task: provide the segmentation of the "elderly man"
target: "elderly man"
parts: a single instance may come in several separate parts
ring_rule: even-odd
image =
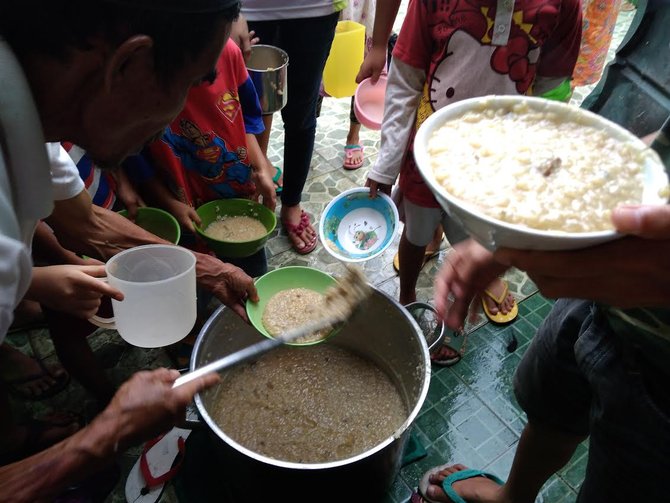
[[[85,148],[100,165],[114,166],[160,133],[181,108],[189,88],[208,79],[240,8],[237,0],[5,0],[0,6],[0,229],[0,340],[11,323],[13,308],[27,290],[31,275],[29,244],[36,221],[49,215],[53,205],[51,179],[44,141],[69,140]],[[17,501],[44,501],[110,463],[117,452],[170,428],[179,419],[195,392],[218,381],[215,374],[176,389],[171,389],[178,372],[161,369],[151,372],[140,372],[123,385],[108,407],[91,424],[55,446],[29,458],[0,468],[0,493]],[[216,267],[207,272],[201,269],[200,280],[218,285]],[[231,290],[254,296],[253,288],[236,287]],[[97,290],[97,297],[105,293],[118,296],[118,292]]]

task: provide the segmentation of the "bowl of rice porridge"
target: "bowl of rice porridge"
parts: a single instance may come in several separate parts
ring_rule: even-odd
[[[246,305],[247,314],[251,323],[260,333],[269,338],[276,337],[288,330],[309,322],[316,318],[320,304],[325,300],[325,292],[331,287],[337,285],[338,281],[331,275],[314,268],[301,266],[286,266],[269,272],[257,279],[255,283],[260,300],[256,303],[247,300]],[[295,345],[308,345],[317,343],[334,334],[335,330],[326,329],[297,340],[288,344]]]
[[[441,206],[474,238],[490,250],[502,247],[521,249],[552,250],[578,249],[603,243],[619,237],[610,220],[612,209],[621,204],[667,204],[670,193],[667,174],[658,155],[626,129],[598,115],[572,105],[539,98],[519,96],[487,96],[460,101],[437,111],[422,124],[415,138],[414,155],[420,172]]]
[[[208,246],[220,258],[235,258],[248,257],[261,250],[276,227],[277,222],[275,213],[259,203],[246,199],[223,199],[212,201],[198,207],[196,211],[201,220],[201,224],[196,227],[196,231],[206,242]]]

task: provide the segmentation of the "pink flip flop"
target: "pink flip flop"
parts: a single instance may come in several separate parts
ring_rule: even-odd
[[[345,145],[345,154],[343,166],[344,169],[353,170],[360,168],[363,164],[364,160],[363,151],[363,146],[356,144]],[[359,160],[355,161],[353,160],[356,155],[360,156]]]
[[[303,210],[301,213],[299,224],[295,225],[282,220],[282,224],[287,233],[295,251],[300,254],[308,254],[316,248],[317,242],[317,236],[315,235],[313,240],[311,243],[307,243],[304,247],[300,248],[295,244],[295,238],[303,239],[300,237],[303,232],[310,224],[310,219],[308,214]]]

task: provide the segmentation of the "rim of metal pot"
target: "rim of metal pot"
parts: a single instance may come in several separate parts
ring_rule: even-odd
[[[256,49],[263,49],[268,48],[273,50],[279,53],[283,61],[282,65],[275,68],[267,69],[259,69],[251,68],[247,67],[248,70],[259,73],[271,72],[275,72],[285,67],[289,64],[289,57],[287,52],[280,48],[276,46],[267,44],[255,44],[251,46],[252,53]]]
[[[299,463],[280,460],[262,455],[243,446],[228,436],[212,418],[205,408],[200,393],[196,394],[195,401],[199,413],[207,425],[223,440],[237,450],[257,461],[279,467],[300,470],[313,470],[328,469],[348,465],[360,460],[365,459],[385,448],[404,434],[417,417],[425,401],[429,388],[431,373],[430,356],[427,344],[420,327],[404,306],[384,292],[370,285],[376,293],[381,295],[391,302],[413,327],[418,338],[425,363],[421,391],[416,404],[402,425],[398,427],[394,433],[372,448],[357,455],[344,459],[323,463]],[[197,361],[204,335],[222,310],[230,309],[223,305],[214,312],[203,326],[198,336],[193,349],[190,366],[191,370],[195,370],[195,362]]]
[[[436,350],[444,340],[446,335],[447,329],[445,323],[439,320],[437,311],[434,306],[426,302],[416,301],[415,302],[405,305],[405,309],[409,312],[413,319],[415,319],[412,313],[421,309],[432,312],[434,315],[437,321],[439,329],[439,333],[428,342],[429,338],[429,334],[426,334],[420,326],[420,330],[426,340],[428,345],[429,353]]]

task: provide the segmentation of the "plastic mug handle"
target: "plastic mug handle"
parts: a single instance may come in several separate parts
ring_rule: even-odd
[[[108,329],[116,329],[116,326],[114,317],[106,318],[101,317],[97,315],[95,315],[88,319],[90,323],[98,327]],[[108,277],[102,278],[95,278],[100,281],[108,283]]]

